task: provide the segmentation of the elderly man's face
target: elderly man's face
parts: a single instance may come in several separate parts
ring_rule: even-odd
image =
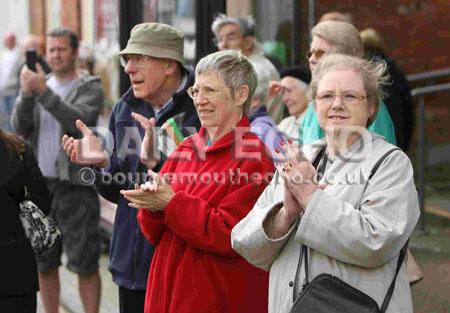
[[[242,34],[238,25],[234,24],[227,24],[222,26],[218,32],[217,42],[219,51],[231,49],[240,51],[244,49],[245,38]]]
[[[316,36],[314,36],[308,53],[308,60],[311,72],[313,71],[317,63],[323,55],[331,51],[333,47],[328,42],[321,38]]]
[[[124,56],[127,60],[126,64],[122,64],[125,66],[125,71],[129,76],[133,93],[136,98],[143,99],[151,103],[161,94],[162,86],[166,83],[167,77],[173,73],[176,67],[170,60],[141,55],[127,55]]]

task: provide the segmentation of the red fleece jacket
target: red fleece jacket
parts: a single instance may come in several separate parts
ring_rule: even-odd
[[[145,305],[145,313],[198,313],[227,312],[232,313],[267,312],[268,290],[268,274],[252,266],[232,250],[230,237],[232,229],[251,209],[273,174],[274,169],[272,160],[265,154],[265,146],[254,134],[249,132],[250,123],[245,116],[237,125],[239,130],[231,132],[209,147],[204,142],[205,130],[201,129],[199,133],[185,140],[166,162],[160,173],[171,179],[171,185],[175,194],[162,213],[154,213],[141,209],[138,215],[138,220],[144,235],[156,248],[150,268]],[[260,159],[248,158],[250,155]]]

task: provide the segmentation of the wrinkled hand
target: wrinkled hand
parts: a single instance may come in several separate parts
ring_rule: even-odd
[[[45,73],[40,64],[36,63],[36,72],[31,70],[25,65],[22,69],[20,75],[20,84],[22,92],[29,94],[34,93],[41,94],[47,89]]]
[[[128,205],[133,208],[147,209],[153,212],[163,211],[174,195],[173,191],[170,184],[163,178],[162,178],[156,173],[150,170],[148,172],[151,177],[152,177],[152,181],[146,183],[139,186],[136,184],[134,190],[121,190],[120,193],[130,202]]]
[[[81,120],[77,120],[76,123],[77,128],[81,131],[83,135],[83,139],[77,139],[64,135],[62,139],[62,145],[65,152],[69,157],[71,162],[82,165],[94,165],[100,168],[106,167],[108,163],[109,157],[108,153],[102,148],[102,143],[95,135]]]
[[[145,133],[142,144],[141,148],[140,159],[142,163],[146,165],[148,169],[153,169],[156,165],[159,160],[159,153],[157,150],[157,136],[155,128],[156,124],[155,118],[148,119],[145,117],[137,113],[132,113],[132,116],[135,121],[138,122],[145,131]]]
[[[283,206],[285,217],[288,220],[292,221],[294,220],[303,214],[304,210],[296,198],[292,193],[290,189],[287,184],[287,180],[285,178],[284,187],[284,191]]]
[[[282,158],[282,153],[284,154],[286,161],[277,165],[277,168],[283,176],[285,180],[285,186],[287,187],[303,209],[306,207],[312,195],[319,187],[316,181],[316,171],[310,161],[306,159],[298,145],[290,141],[284,143],[282,146],[283,151],[279,153],[280,158]]]

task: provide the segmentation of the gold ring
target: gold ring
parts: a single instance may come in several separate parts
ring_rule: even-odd
[[[292,164],[289,162],[287,162],[282,168],[283,172],[286,172],[292,168]]]

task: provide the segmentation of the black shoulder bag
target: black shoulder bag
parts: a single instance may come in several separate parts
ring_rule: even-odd
[[[24,200],[19,203],[19,216],[26,236],[30,243],[35,254],[39,254],[49,249],[57,243],[63,237],[55,222],[52,218],[43,213],[31,200],[31,196],[28,191],[26,185],[24,189],[25,191]],[[21,160],[23,166],[23,156],[19,155]]]
[[[401,250],[399,257],[395,274],[380,309],[375,300],[366,294],[346,283],[340,279],[332,275],[324,273],[319,275],[309,282],[308,271],[308,251],[307,247],[303,245],[301,250],[300,259],[297,268],[294,288],[294,297],[295,301],[290,313],[357,313],[384,313],[389,305],[395,286],[396,278],[403,262],[405,257],[408,241]],[[305,263],[305,283],[300,294],[297,296],[298,277],[302,255]],[[398,149],[398,147],[385,153],[375,165],[371,172],[369,179],[372,177],[378,168],[389,154]],[[320,159],[323,154],[324,158],[321,168],[317,172],[324,172],[327,160],[327,155],[322,152],[316,159]],[[318,162],[314,161],[316,167]]]

